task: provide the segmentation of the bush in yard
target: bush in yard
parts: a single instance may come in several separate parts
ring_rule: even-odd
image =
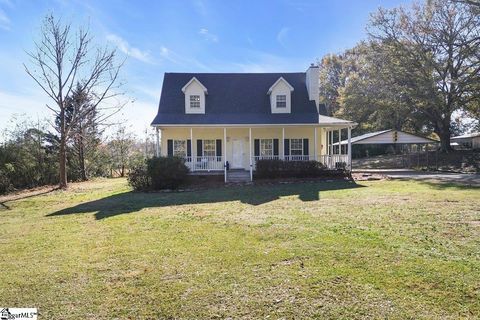
[[[146,163],[133,167],[129,172],[128,175],[128,181],[129,185],[133,187],[136,190],[147,190],[151,188],[151,183],[152,185],[151,179],[148,173]]]
[[[10,179],[7,174],[7,173],[2,170],[0,170],[0,195],[8,192],[12,190],[13,189],[12,186]]]
[[[256,167],[256,177],[261,178],[273,179],[276,178],[297,178],[320,177],[342,177],[346,176],[346,172],[344,169],[336,170],[330,170],[320,162],[316,161],[296,161],[274,160],[262,160],[257,160]]]
[[[189,170],[185,163],[183,159],[178,157],[155,157],[147,160],[147,171],[152,183],[152,187],[154,190],[169,189],[176,189],[182,185],[186,183],[188,175]]]

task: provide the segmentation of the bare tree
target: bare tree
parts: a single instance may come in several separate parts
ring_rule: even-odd
[[[102,108],[97,108],[108,99],[114,98],[121,94],[115,91],[123,84],[117,82],[120,69],[124,62],[116,64],[116,49],[111,50],[107,48],[92,47],[92,38],[88,30],[80,28],[76,33],[72,33],[70,24],[64,24],[50,14],[45,17],[41,29],[41,35],[39,40],[35,42],[35,50],[28,53],[32,63],[28,66],[23,64],[27,73],[53,101],[55,105],[47,105],[58,120],[58,125],[54,126],[60,135],[59,158],[59,184],[61,188],[67,188],[66,153],[66,145],[72,128],[82,119],[91,112],[104,110],[98,118],[98,122],[103,122],[121,109],[123,104],[110,105]],[[90,98],[89,107],[77,108],[71,115],[70,120],[66,121],[67,98],[75,87],[76,83],[80,84],[79,90]]]

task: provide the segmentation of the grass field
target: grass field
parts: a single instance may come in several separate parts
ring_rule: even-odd
[[[55,191],[42,195],[4,203],[10,209],[1,209],[0,305],[12,307],[38,307],[41,319],[241,318],[302,318],[361,319],[368,318],[411,319],[441,319],[478,318],[480,312],[480,188],[403,181],[333,182],[236,187],[178,193],[134,193],[122,178],[75,184],[67,191]]]

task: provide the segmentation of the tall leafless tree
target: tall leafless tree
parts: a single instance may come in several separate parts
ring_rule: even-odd
[[[66,147],[71,130],[77,123],[89,113],[95,110],[100,111],[102,115],[98,119],[99,123],[104,121],[120,110],[123,104],[107,104],[106,100],[122,95],[117,91],[122,84],[118,81],[119,71],[124,62],[116,63],[116,49],[111,50],[107,48],[93,47],[92,38],[88,29],[79,28],[78,32],[72,32],[70,23],[64,23],[50,14],[45,17],[41,29],[40,39],[35,42],[35,50],[27,53],[31,60],[28,66],[24,64],[25,69],[28,74],[52,100],[55,104],[47,106],[59,121],[55,127],[60,136],[59,159],[59,186],[67,189],[66,152]],[[80,112],[73,112],[70,120],[66,121],[67,98],[75,87],[76,83],[80,83],[80,91],[90,98],[90,107],[84,108],[77,108]]]

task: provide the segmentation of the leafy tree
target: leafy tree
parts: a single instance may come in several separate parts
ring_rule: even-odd
[[[390,63],[385,65],[392,81],[414,106],[417,112],[423,115],[440,138],[442,151],[451,151],[450,142],[452,115],[455,111],[467,109],[478,110],[480,95],[478,88],[480,80],[480,16],[467,4],[443,0],[436,0],[423,5],[413,5],[411,9],[397,8],[389,10],[381,9],[373,15],[368,29],[371,39],[377,47],[382,46]]]
[[[58,140],[52,135],[46,131],[47,123],[43,121],[32,122],[27,119],[21,119],[13,118],[13,127],[5,131],[3,141],[0,145],[0,188],[2,193],[12,189],[34,187],[49,184],[58,183],[58,176],[56,173],[57,168],[55,164],[58,153]]]
[[[70,156],[68,158],[69,170],[72,175],[72,180],[79,180],[86,181],[95,169],[98,154],[97,150],[101,141],[101,131],[99,127],[98,119],[100,115],[97,110],[97,106],[92,102],[93,99],[84,92],[80,83],[77,83],[70,96],[66,98],[65,120],[70,129],[69,139],[67,142]],[[58,128],[62,120],[57,116],[55,124]],[[75,114],[81,114],[82,116],[78,118],[76,122],[72,123]]]

